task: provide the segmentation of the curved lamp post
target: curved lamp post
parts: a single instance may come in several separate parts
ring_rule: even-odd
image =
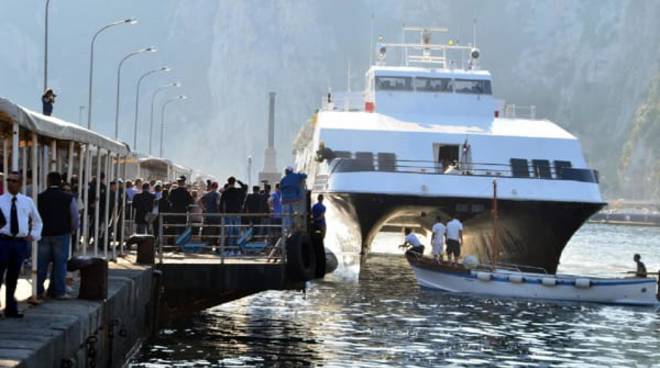
[[[187,96],[183,95],[181,95],[174,98],[168,100],[163,103],[161,110],[161,121],[160,142],[160,152],[159,157],[163,158],[163,146],[164,126],[164,122],[165,110],[168,105],[173,102],[187,99]]]
[[[118,140],[119,122],[118,123],[119,118],[120,90],[121,70],[124,62],[131,57],[140,54],[148,52],[154,53],[158,50],[154,47],[145,48],[133,51],[122,58],[119,64],[117,74],[116,102],[115,121],[115,129],[114,136],[115,140]]]
[[[138,117],[139,115],[139,105],[140,89],[142,81],[147,77],[156,73],[163,72],[168,72],[172,70],[168,67],[164,67],[166,66],[160,68],[149,71],[143,74],[138,80],[137,85],[136,98],[135,115],[134,126],[133,149],[137,150]]]
[[[163,86],[154,91],[152,98],[151,105],[150,123],[149,132],[149,149],[148,151],[151,156],[152,152],[152,142],[153,134],[154,114],[154,110],[155,100],[157,96],[160,92],[170,88],[177,88],[182,85],[178,82],[174,82]]]
[[[48,42],[49,8],[50,0],[46,0],[45,7],[45,17],[44,40],[44,82],[43,92],[45,92],[47,88],[48,76]]]
[[[88,111],[88,115],[87,128],[91,130],[92,104],[92,96],[93,74],[94,48],[94,46],[96,39],[100,33],[112,27],[124,24],[136,24],[137,20],[133,18],[123,20],[114,22],[106,25],[99,29],[94,35],[91,42],[90,62],[89,85],[89,90]]]

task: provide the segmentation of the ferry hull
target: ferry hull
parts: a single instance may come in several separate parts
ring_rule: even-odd
[[[445,291],[493,296],[564,301],[635,305],[656,305],[658,302],[656,298],[656,280],[647,278],[629,279],[609,279],[581,278],[570,276],[562,276],[520,273],[516,272],[491,272],[469,271],[458,273],[439,271],[410,262],[418,283],[421,287]],[[512,282],[511,278],[516,278],[517,282]],[[576,286],[576,280],[582,280],[577,282],[581,287]]]
[[[362,252],[366,253],[374,237],[383,227],[393,223],[403,226],[420,226],[428,232],[432,226],[436,215],[440,215],[447,220],[456,214],[464,224],[464,246],[462,250],[463,255],[472,254],[483,260],[490,259],[491,244],[493,237],[492,200],[485,198],[456,198],[403,195],[390,195],[370,193],[324,193],[329,203],[341,216],[336,217],[344,223],[351,222],[356,224],[351,230],[352,238],[361,241]],[[498,258],[501,262],[530,265],[543,268],[551,273],[556,272],[561,254],[566,244],[572,236],[587,219],[601,208],[604,204],[596,203],[498,200],[497,240]],[[328,225],[329,229],[336,224],[331,220]]]

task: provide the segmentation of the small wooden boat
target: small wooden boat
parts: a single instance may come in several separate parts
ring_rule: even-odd
[[[487,265],[475,264],[468,268],[463,265],[453,265],[436,261],[408,251],[406,257],[414,272],[418,283],[421,287],[452,292],[508,297],[565,301],[633,305],[658,305],[656,280],[652,278],[600,278],[584,276],[549,274],[529,267],[509,265]]]

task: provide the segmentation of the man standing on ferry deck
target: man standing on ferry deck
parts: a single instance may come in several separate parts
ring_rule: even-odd
[[[40,240],[42,228],[42,221],[38,211],[31,198],[20,193],[22,183],[20,172],[11,172],[7,178],[7,191],[0,196],[0,287],[6,274],[6,304],[3,315],[7,318],[22,318],[23,314],[19,312],[16,300],[14,296],[21,267],[24,260],[30,253],[30,242]]]

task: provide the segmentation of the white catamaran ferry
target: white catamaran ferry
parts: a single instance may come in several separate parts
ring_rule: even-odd
[[[326,242],[333,252],[360,254],[366,253],[375,235],[384,228],[399,229],[403,226],[421,226],[428,231],[437,214],[447,220],[456,215],[465,225],[464,254],[472,254],[484,260],[491,259],[492,225],[492,183],[495,178],[498,183],[497,259],[504,262],[540,267],[551,273],[555,272],[564,246],[579,227],[604,205],[599,188],[597,172],[588,167],[577,138],[553,122],[535,118],[535,108],[529,108],[523,118],[521,110],[493,97],[492,78],[489,72],[479,68],[479,50],[472,45],[458,45],[451,42],[433,43],[431,37],[447,30],[435,28],[409,28],[404,29],[403,43],[386,43],[381,39],[377,47],[377,61],[365,74],[365,90],[359,93],[331,93],[323,97],[322,109],[300,131],[294,145],[298,169],[307,172],[314,192],[324,194],[328,208],[328,235],[338,239]],[[403,65],[391,65],[393,58],[404,60]],[[420,37],[410,43],[411,34]],[[388,56],[393,49],[402,53]]]

